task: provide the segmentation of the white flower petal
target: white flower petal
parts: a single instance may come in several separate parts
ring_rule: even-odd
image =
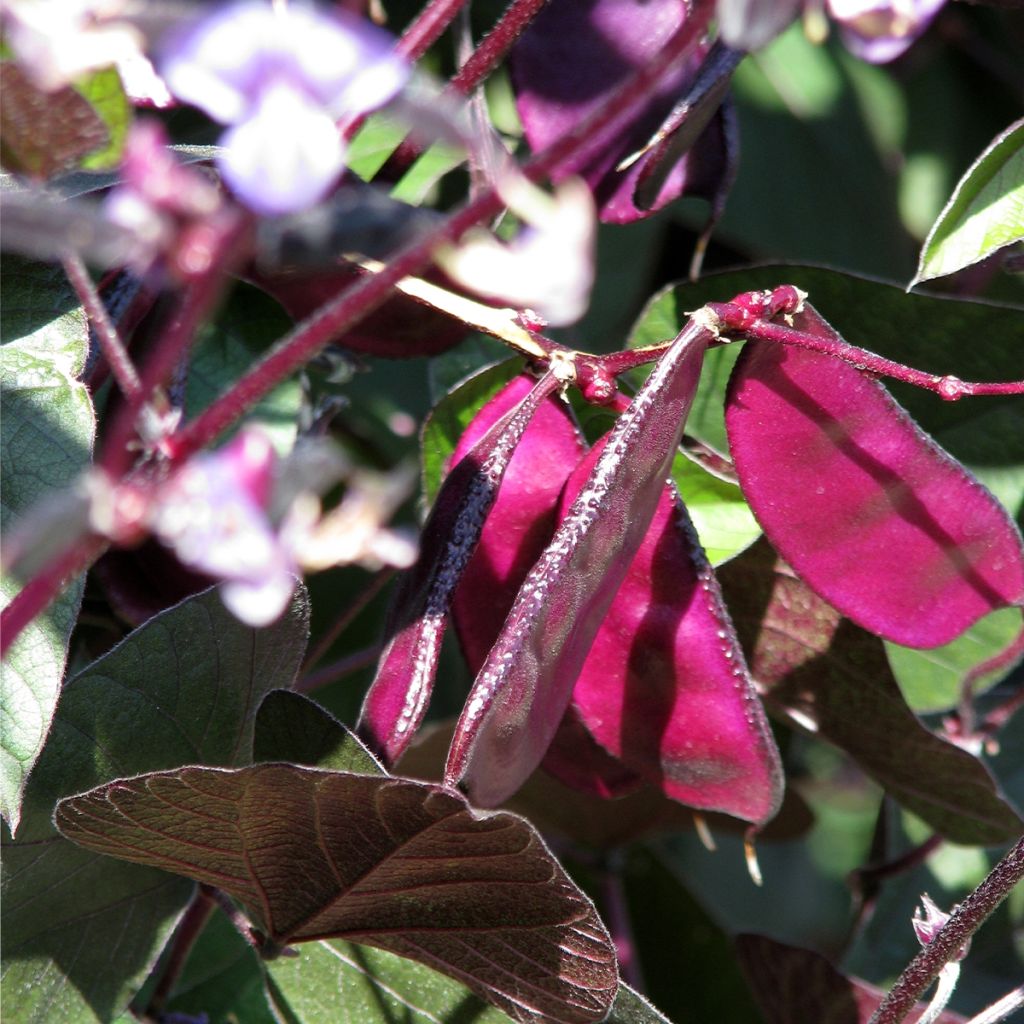
[[[338,177],[344,166],[344,148],[338,131],[330,116],[285,82],[277,82],[265,90],[252,116],[228,131],[222,139],[224,151],[218,160],[224,179],[244,203],[258,213],[272,215],[296,212],[310,207],[324,197]]]
[[[282,572],[256,582],[234,581],[223,583],[220,588],[221,597],[226,607],[241,621],[253,627],[262,627],[273,623],[284,611],[295,589],[296,578],[288,572]]]

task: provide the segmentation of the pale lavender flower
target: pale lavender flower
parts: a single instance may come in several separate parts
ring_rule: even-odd
[[[172,549],[185,566],[221,580],[221,596],[229,610],[248,625],[263,626],[275,621],[286,607],[296,585],[297,565],[269,522],[266,512],[276,457],[267,435],[250,429],[216,452],[199,455],[180,468],[159,490],[152,527],[157,536]]]
[[[928,27],[946,0],[828,0],[829,13],[839,24],[844,45],[857,56],[872,63],[884,63],[900,57]]]
[[[164,47],[160,70],[173,95],[204,110],[212,119],[231,126],[220,141],[225,150],[217,160],[224,179],[243,202],[258,213],[270,215],[291,213],[310,207],[326,195],[344,166],[344,144],[336,123],[339,118],[359,116],[387,102],[404,86],[410,73],[407,64],[393,52],[391,38],[362,21],[339,12],[328,14],[303,4],[276,7],[254,0],[245,0],[220,9],[173,35]]]
[[[927,893],[921,895],[921,906],[916,908],[912,923],[915,934],[922,946],[926,946],[932,942],[951,917],[951,913],[944,912],[933,902]],[[970,945],[970,940],[958,951],[955,960],[962,960],[968,953]]]

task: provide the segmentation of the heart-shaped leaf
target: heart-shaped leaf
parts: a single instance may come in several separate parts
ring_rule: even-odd
[[[1024,120],[1019,120],[997,136],[959,181],[952,196],[933,226],[923,246],[916,275],[911,285],[953,273],[984,259],[1001,248],[1024,238]]]
[[[457,463],[441,488],[423,532],[418,561],[403,575],[394,594],[386,634],[389,638],[380,657],[377,673],[364,701],[357,730],[361,738],[390,766],[407,746],[422,721],[432,689],[452,596],[473,554],[512,457],[531,420],[559,383],[551,372],[538,382],[525,381],[521,398]]]
[[[573,686],[616,591],[644,537],[664,487],[696,386],[710,332],[695,321],[681,332],[619,420],[576,501],[520,589],[499,636],[478,675],[461,716],[448,760],[446,779],[466,784],[475,804],[494,807],[512,794],[542,760],[568,704]]]
[[[243,905],[256,927],[276,946],[304,940],[347,938],[415,959],[452,976],[519,1021],[597,1021],[607,1013],[618,983],[613,946],[589,901],[574,887],[527,821],[505,813],[479,816],[455,793],[433,785],[381,776],[365,776],[280,764],[267,764],[241,769],[184,768],[111,783],[60,803],[54,820],[64,835],[91,850],[180,873],[225,890]]]
[[[266,691],[292,684],[307,638],[308,603],[303,592],[295,597],[290,609],[275,625],[259,631],[243,625],[227,611],[212,589],[157,616],[64,686],[46,747],[30,779],[17,841],[3,836],[3,956],[2,995],[5,1019],[22,1024],[107,1021],[124,1007],[148,974],[190,896],[190,885],[149,869],[118,862],[81,849],[58,835],[51,822],[58,799],[122,776],[194,762],[241,764],[249,760],[256,709]]]
[[[715,580],[684,506],[671,487],[664,487],[649,527],[595,639],[572,693],[573,704],[587,729],[603,747],[674,800],[703,809],[720,811],[761,824],[777,812],[782,796],[782,772],[777,750]],[[571,477],[563,495],[563,511],[569,507],[603,449],[599,443]]]
[[[813,730],[815,734],[845,751],[897,801],[951,841],[966,844],[997,844],[1017,837],[1024,825],[1018,813],[1002,798],[989,771],[977,757],[928,731],[908,708],[891,674],[881,641],[847,621],[780,562],[765,541],[721,569],[719,577],[754,676],[767,690],[766,703]]]
[[[773,545],[805,581],[849,618],[878,635],[908,646],[931,647],[946,643],[991,610],[1024,602],[1024,553],[1019,532],[994,497],[919,429],[879,382],[847,364],[820,353],[764,343],[750,343],[739,358],[728,393],[726,417],[730,446],[745,496]],[[817,337],[841,341],[821,316],[809,307],[794,316],[795,326]]]
[[[69,484],[88,466],[95,427],[93,409],[87,388],[77,379],[84,369],[88,348],[88,328],[83,313],[60,270],[11,258],[4,260],[4,292],[0,328],[5,343],[0,351],[0,399],[4,411],[0,418],[3,488],[0,521],[6,537],[22,516]],[[0,684],[0,713],[4,721],[0,745],[0,813],[16,830],[24,785],[45,740],[64,673],[67,645],[81,599],[83,579],[73,581],[63,594],[17,638],[5,658]],[[67,538],[70,530],[52,529],[49,536],[33,537],[34,556],[45,565],[44,543]],[[19,592],[21,581],[7,573],[1,587],[4,606]]]

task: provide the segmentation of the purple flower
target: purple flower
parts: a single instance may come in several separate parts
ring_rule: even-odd
[[[393,52],[391,38],[359,20],[336,13],[327,14],[301,4],[280,8],[247,0],[223,8],[174,34],[164,49],[161,71],[171,92],[230,127],[221,140],[225,152],[217,160],[224,179],[244,203],[260,214],[274,215],[295,212],[310,207],[325,196],[343,169],[345,149],[336,121],[343,116],[354,117],[382,105],[400,90],[410,74],[406,63]]]

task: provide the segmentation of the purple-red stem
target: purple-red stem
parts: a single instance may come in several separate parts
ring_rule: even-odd
[[[946,923],[904,970],[870,1020],[868,1024],[900,1024],[945,965],[955,959],[967,941],[1024,877],[1024,837],[1022,837],[981,883],[954,911]]]
[[[394,49],[412,62],[418,61],[441,35],[465,5],[468,0],[431,0],[407,27],[397,42]]]
[[[183,458],[205,446],[280,382],[287,378],[335,338],[383,303],[400,279],[418,272],[431,261],[434,250],[442,243],[456,241],[468,228],[499,213],[505,205],[494,189],[488,189],[448,218],[436,231],[400,251],[379,273],[368,276],[299,325],[203,413],[168,440],[167,448],[173,458]],[[668,41],[662,51],[589,116],[523,167],[524,173],[533,180],[541,180],[571,157],[579,158],[599,140],[599,130],[628,113],[670,69],[683,59],[703,35],[714,5],[708,0],[698,0],[689,19]]]
[[[146,1008],[148,1014],[158,1017],[172,994],[191,951],[217,904],[206,887],[200,886],[181,919],[170,944],[170,951],[164,966],[163,971]]]
[[[495,70],[501,61],[547,0],[513,0],[499,20],[452,78],[445,90],[448,95],[468,95]],[[413,139],[406,138],[395,150],[377,173],[386,180],[396,180],[415,160],[421,153],[421,148]]]
[[[953,401],[965,396],[1008,395],[1024,394],[1024,381],[1001,383],[974,383],[962,381],[955,377],[930,374],[882,357],[848,343],[815,336],[780,324],[758,319],[734,329],[751,339],[776,343],[812,350],[844,361],[863,371],[892,378],[936,393],[946,400]],[[712,308],[720,312],[720,304],[712,304]]]
[[[144,366],[140,390],[120,408],[104,445],[99,464],[112,479],[118,479],[127,472],[135,455],[131,443],[134,439],[138,418],[144,404],[167,380],[194,341],[200,328],[218,303],[229,276],[244,259],[247,251],[245,237],[251,229],[249,217],[235,215],[218,224],[211,225],[202,250],[192,253],[197,264],[189,275],[178,305],[177,314],[160,336]]]
[[[624,860],[621,854],[612,854],[602,872],[602,901],[610,935],[614,944],[621,977],[628,984],[641,993],[644,989],[644,981],[636,951],[636,946],[622,873]]]
[[[0,656],[6,653],[22,630],[54,600],[68,582],[86,570],[108,545],[104,539],[92,534],[83,539],[77,539],[74,545],[57,557],[27,583],[0,614]]]
[[[314,691],[375,663],[381,653],[381,644],[374,644],[350,654],[313,672],[309,672],[298,679],[294,686],[295,692],[306,693]]]
[[[352,623],[355,619],[381,591],[394,575],[394,569],[380,569],[368,584],[341,613],[316,645],[307,655],[303,663],[302,672],[307,673],[321,660],[335,641]]]
[[[94,330],[102,352],[122,393],[129,402],[139,401],[142,385],[137,372],[110,316],[83,262],[77,254],[68,251],[61,259],[66,274]]]
[[[976,717],[974,707],[975,686],[979,680],[993,672],[1009,668],[1024,656],[1024,627],[1008,645],[994,656],[978,664],[965,674],[961,684],[961,693],[958,705],[959,731],[963,736],[972,736],[976,730]]]

